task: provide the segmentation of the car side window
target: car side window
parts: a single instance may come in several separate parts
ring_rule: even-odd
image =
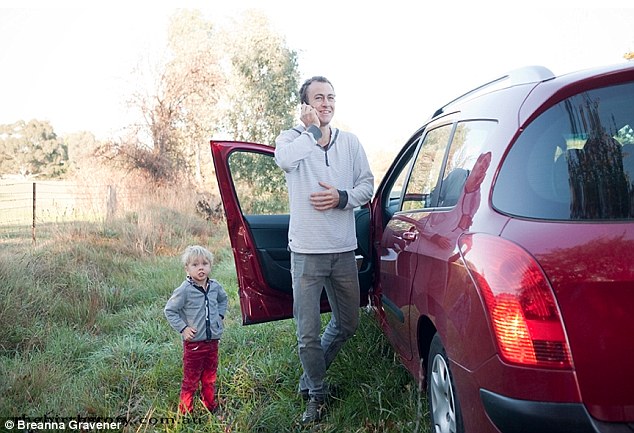
[[[435,205],[432,201],[432,192],[438,181],[445,152],[452,128],[452,124],[448,124],[429,131],[424,138],[413,166],[402,201],[401,208],[402,211],[409,211],[418,210],[431,207]]]
[[[497,125],[495,121],[468,121],[458,123],[454,132],[447,159],[443,179],[439,186],[432,193],[432,200],[439,207],[450,207],[455,205],[463,191],[465,183],[478,157],[482,151],[485,142],[493,129]]]
[[[493,205],[500,211],[517,216],[555,220],[634,220],[634,174],[630,148],[634,145],[634,82],[588,90],[572,96],[554,105],[542,113],[524,129],[504,160],[493,190]]]

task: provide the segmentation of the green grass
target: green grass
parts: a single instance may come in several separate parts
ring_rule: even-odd
[[[426,432],[427,405],[415,382],[401,366],[369,313],[362,309],[359,331],[344,347],[328,372],[328,381],[338,390],[322,423],[306,428],[298,423],[304,404],[296,391],[300,368],[292,320],[242,327],[234,265],[223,222],[211,223],[159,209],[155,220],[123,218],[107,226],[97,223],[72,224],[48,233],[45,241],[32,246],[29,238],[0,250],[0,370],[0,417],[123,417],[131,422],[123,430],[129,432],[312,432]],[[189,243],[207,244],[216,257],[212,276],[222,283],[231,298],[221,345],[217,387],[223,410],[221,417],[211,416],[198,401],[190,418],[177,415],[182,350],[179,336],[170,328],[162,313],[166,300],[184,277],[178,254]],[[140,423],[148,418],[157,424]]]

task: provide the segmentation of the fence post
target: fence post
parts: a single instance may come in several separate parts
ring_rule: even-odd
[[[116,195],[116,187],[112,185],[108,185],[107,192],[107,213],[106,220],[109,221],[115,216],[117,204]]]
[[[34,246],[36,243],[36,184],[37,183],[33,182],[32,187],[32,242]]]

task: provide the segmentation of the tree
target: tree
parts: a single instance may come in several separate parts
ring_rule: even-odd
[[[281,130],[290,128],[293,124],[298,100],[297,92],[299,79],[296,52],[286,47],[285,40],[271,29],[268,19],[261,13],[254,11],[246,11],[240,20],[232,25],[231,32],[225,33],[227,45],[232,47],[230,53],[229,85],[225,94],[227,110],[223,119],[225,130],[233,140],[256,142],[274,146],[274,140]],[[243,197],[252,197],[254,202],[248,205],[259,211],[279,211],[278,206],[286,206],[284,172],[276,166],[272,158],[259,158],[237,153],[231,156],[230,163],[235,184],[244,190],[238,193]]]
[[[68,134],[63,137],[63,140],[66,145],[68,154],[68,169],[69,173],[75,173],[82,170],[91,170],[94,165],[94,157],[99,145],[99,143],[93,133],[86,131],[81,131]]]
[[[232,25],[231,32],[225,34],[228,45],[231,49],[229,88],[227,90],[228,110],[225,117],[225,130],[237,140],[250,141],[274,145],[274,140],[279,132],[292,126],[298,101],[297,93],[299,78],[296,52],[287,47],[284,39],[272,30],[267,17],[260,12],[251,10],[244,13],[241,20]]]
[[[157,180],[173,179],[183,173],[193,176],[197,181],[201,181],[202,154],[201,147],[218,127],[217,114],[218,89],[223,86],[223,79],[220,71],[212,24],[204,19],[199,11],[180,10],[171,19],[168,31],[168,60],[157,64],[151,77],[145,77],[140,67],[137,71],[138,75],[144,82],[152,83],[150,89],[140,84],[139,91],[132,95],[130,104],[141,112],[144,122],[131,129],[132,133],[123,147],[123,151],[137,166],[146,170]]]
[[[27,123],[22,121],[7,125],[0,125],[0,174],[19,174],[25,177],[36,176],[48,178],[61,176],[67,171],[68,156],[67,149],[64,143],[59,139],[48,121],[31,120]]]
[[[129,101],[142,113],[143,122],[130,130],[132,134],[116,149],[136,166],[151,174],[155,180],[173,180],[176,175],[185,174],[200,185],[203,180],[203,167],[210,164],[209,139],[219,134],[228,135],[234,140],[254,141],[272,144],[275,136],[282,130],[292,125],[297,102],[298,75],[296,53],[286,47],[284,39],[272,30],[267,19],[260,13],[250,11],[228,29],[219,30],[198,11],[179,10],[171,19],[168,35],[168,57],[156,65],[151,74],[139,67],[137,75],[141,83],[153,83],[151,87],[142,84]],[[267,174],[271,167],[250,170],[255,173]],[[257,183],[257,176],[250,179]]]
[[[211,162],[208,141],[220,128],[220,112],[218,104],[222,90],[226,84],[226,79],[220,67],[221,55],[224,50],[220,43],[212,23],[204,19],[199,11],[181,11],[172,18],[168,37],[169,47],[173,57],[167,68],[168,77],[175,82],[186,82],[182,92],[183,96],[179,114],[179,136],[182,142],[182,148],[187,161],[193,161],[193,168],[196,181],[200,184],[203,180],[202,169],[204,160]]]

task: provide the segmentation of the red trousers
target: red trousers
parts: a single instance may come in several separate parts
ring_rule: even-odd
[[[201,398],[204,405],[209,411],[214,411],[218,405],[215,401],[215,384],[217,375],[218,359],[218,346],[219,340],[209,340],[211,341],[191,342],[184,341],[183,360],[183,378],[180,396],[179,411],[184,414],[192,412],[193,408],[193,397],[201,384]]]

